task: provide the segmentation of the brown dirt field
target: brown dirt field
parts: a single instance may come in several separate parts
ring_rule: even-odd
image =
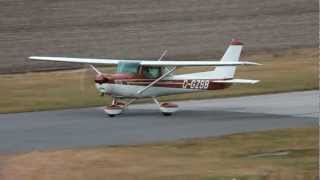
[[[204,0],[200,1],[192,0],[133,0],[129,1],[117,0],[71,0],[57,1],[43,0],[39,1],[17,0],[0,0],[0,73],[25,72],[39,70],[61,68],[65,67],[70,68],[70,64],[29,62],[25,58],[31,55],[40,55],[107,58],[140,58],[145,59],[158,57],[164,49],[169,50],[167,59],[191,59],[214,58],[219,57],[232,37],[239,37],[246,45],[246,52],[257,51],[264,51],[302,47],[317,47],[318,41],[318,3],[314,0],[271,0],[267,1],[257,0]]]

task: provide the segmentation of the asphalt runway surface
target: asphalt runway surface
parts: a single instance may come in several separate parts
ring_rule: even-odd
[[[56,56],[131,59],[144,59],[159,58],[164,49],[169,51],[165,59],[191,60],[198,59],[219,59],[232,38],[240,38],[245,44],[244,52],[264,51],[304,47],[318,48],[318,29],[319,15],[318,1],[312,0],[206,0],[199,1],[193,0],[133,0],[129,1],[113,0],[72,0],[54,1],[0,0],[0,73],[24,72],[38,70],[59,69],[82,66],[60,63],[36,62],[29,62],[26,58],[33,55],[42,56]]]
[[[162,116],[159,112],[155,104],[149,104],[133,105],[121,115],[114,118],[111,118],[104,114],[102,107],[40,112],[34,112],[11,114],[0,114],[0,152],[4,153],[21,152],[35,150],[84,147],[106,145],[140,144],[145,143],[151,143],[171,141],[179,139],[226,135],[227,134],[265,130],[281,128],[309,127],[318,125],[319,105],[319,91],[306,91],[304,92],[298,92],[264,95],[239,97],[218,99],[187,101],[178,102],[181,110],[172,116],[168,117]]]

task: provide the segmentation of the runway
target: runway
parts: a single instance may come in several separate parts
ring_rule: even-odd
[[[0,114],[0,152],[4,153],[21,152],[54,148],[67,148],[109,145],[136,144],[170,141],[179,139],[201,137],[218,136],[235,133],[266,130],[278,128],[305,127],[318,125],[319,103],[319,96],[318,91],[307,91],[303,92],[298,92],[264,95],[217,99],[190,101],[183,101],[177,102],[181,110],[171,117],[162,116],[159,112],[155,104],[132,105],[124,114],[111,119],[103,113],[102,107],[39,112],[34,112],[11,114]]]

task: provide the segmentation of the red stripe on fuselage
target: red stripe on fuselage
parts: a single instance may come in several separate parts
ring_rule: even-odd
[[[209,90],[213,90],[224,89],[229,87],[232,85],[229,83],[216,83],[211,81],[217,80],[219,79],[211,79],[201,80],[195,79],[191,79],[189,80],[162,80],[153,85],[155,87],[176,88],[190,89]],[[114,80],[110,80],[106,83],[110,84],[129,85],[142,86],[146,86],[153,82],[156,79],[112,79]],[[206,82],[208,82],[208,85],[206,85]]]
[[[190,79],[188,80],[162,80],[153,85],[155,87],[176,88],[190,89],[207,90],[213,90],[224,89],[229,87],[232,85],[229,83],[216,83],[211,81],[220,80],[230,80],[228,79],[200,79],[202,80],[194,79]],[[111,74],[109,75],[105,74],[103,75],[104,79],[104,82],[101,82],[101,84],[105,83],[110,84],[129,85],[142,86],[146,86],[156,80],[154,79],[145,79],[143,75],[123,74]]]

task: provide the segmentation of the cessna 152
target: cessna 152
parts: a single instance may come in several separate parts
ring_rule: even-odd
[[[239,40],[233,38],[230,45],[220,61],[162,61],[165,53],[157,60],[127,60],[105,59],[66,58],[64,57],[46,57],[32,56],[28,59],[35,60],[54,61],[80,63],[84,63],[89,64],[92,69],[96,72],[95,84],[98,91],[102,94],[106,94],[112,96],[113,100],[111,104],[104,109],[105,113],[112,117],[119,114],[138,98],[152,98],[159,107],[160,111],[165,115],[170,115],[178,110],[178,105],[171,103],[160,103],[156,98],[160,96],[194,92],[208,90],[218,90],[227,88],[235,83],[254,84],[260,81],[258,80],[234,79],[237,64],[238,65],[260,65],[257,63],[239,60],[243,45]],[[177,75],[173,74],[177,67],[183,67],[185,66],[212,66],[217,67],[211,71]],[[113,74],[104,74],[91,64],[117,65],[117,73]],[[121,99],[129,99],[129,102],[119,101]]]

